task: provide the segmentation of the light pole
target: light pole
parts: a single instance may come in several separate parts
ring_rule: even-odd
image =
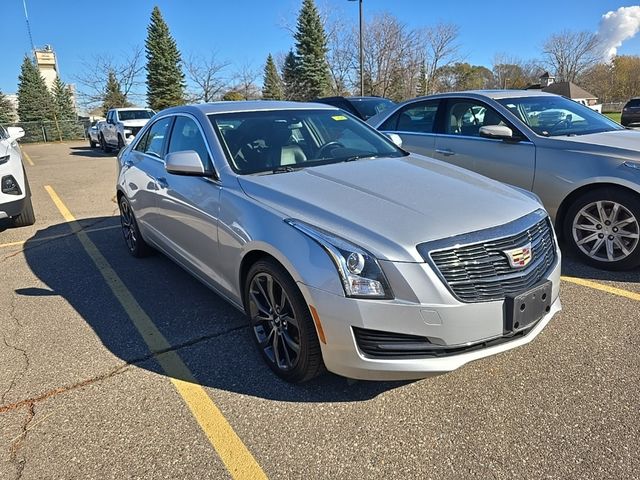
[[[360,95],[364,97],[364,63],[363,34],[363,0],[347,0],[350,1],[359,1],[359,64],[360,86]]]

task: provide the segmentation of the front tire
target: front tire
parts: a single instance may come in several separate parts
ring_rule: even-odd
[[[564,236],[571,250],[586,263],[598,268],[615,271],[632,269],[640,265],[640,196],[618,188],[607,187],[594,190],[581,196],[569,207],[564,222]]]
[[[121,136],[119,134],[118,136],[118,151],[120,151],[123,147],[124,149],[124,142]]]
[[[12,219],[12,224],[16,227],[20,227],[29,226],[34,224],[36,220],[32,202],[30,188],[28,180],[25,173],[24,180],[25,178],[25,205],[23,211],[17,216]]]
[[[273,260],[265,259],[257,262],[249,270],[244,288],[245,309],[250,322],[253,338],[264,360],[277,375],[288,382],[301,383],[312,379],[325,371],[319,342],[309,309],[300,291],[291,277],[283,267]]]
[[[100,135],[100,144],[102,149],[104,153],[110,153],[111,151],[111,147],[109,147],[103,135]]]
[[[91,138],[89,141],[90,145],[90,148],[96,148],[97,144],[98,143],[94,142]]]
[[[128,250],[131,255],[137,258],[141,258],[147,256],[151,253],[151,248],[143,239],[133,212],[129,203],[126,197],[122,195],[119,201],[120,218],[123,236]]]

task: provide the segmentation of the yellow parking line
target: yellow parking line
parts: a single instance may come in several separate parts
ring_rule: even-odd
[[[255,459],[227,421],[221,412],[197,381],[175,350],[157,355],[157,360],[190,410],[231,475],[235,479],[267,479],[266,475]],[[152,352],[164,351],[170,348],[170,344],[157,328],[95,245],[81,228],[79,224],[51,186],[46,185],[46,190],[62,215],[78,238],[87,253],[100,272],[115,296]]]
[[[12,242],[0,244],[0,248],[16,246],[21,246],[28,242],[40,242],[62,238],[70,236],[75,233],[66,233],[62,234],[54,235],[31,239]],[[109,226],[92,228],[84,229],[84,232],[89,233],[106,230],[120,228],[122,227],[119,225],[112,225],[114,226]]]
[[[35,165],[33,161],[26,151],[22,150],[22,155],[27,162],[30,166],[34,166]]]
[[[568,282],[605,292],[615,295],[627,298],[638,301],[640,301],[640,294],[611,286],[597,282],[592,281],[584,279],[572,277],[562,276],[561,279]]]

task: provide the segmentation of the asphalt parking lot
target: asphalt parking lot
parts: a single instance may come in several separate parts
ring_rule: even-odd
[[[37,219],[35,226],[11,230],[0,224],[0,332],[0,479],[122,478],[418,478],[423,479],[498,478],[627,479],[640,477],[640,340],[636,330],[640,319],[640,271],[622,273],[600,272],[564,259],[561,293],[564,308],[534,342],[524,347],[467,365],[454,373],[421,381],[396,383],[354,382],[330,374],[302,386],[287,385],[272,374],[255,351],[243,316],[162,255],[136,261],[127,254],[121,235],[114,196],[115,158],[79,144],[25,145],[26,163]]]

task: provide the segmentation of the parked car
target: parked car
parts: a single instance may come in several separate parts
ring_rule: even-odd
[[[640,124],[640,97],[638,98],[634,98],[628,101],[625,105],[622,110],[621,119],[621,124],[624,126],[631,126]]]
[[[155,113],[152,109],[130,108],[118,108],[116,109],[111,109],[107,112],[106,121],[98,127],[99,131],[99,139],[101,147],[107,153],[114,149],[119,150],[132,142],[136,135]]]
[[[9,219],[14,226],[18,227],[31,225],[35,223],[35,218],[28,181],[22,161],[22,153],[16,141],[26,134],[21,127],[0,127],[0,220]]]
[[[560,258],[550,220],[535,196],[445,163],[409,154],[360,120],[334,107],[308,103],[262,101],[221,103],[177,107],[161,111],[118,156],[117,195],[125,244],[133,256],[143,256],[154,246],[248,315],[254,341],[266,362],[280,377],[293,382],[308,380],[326,368],[338,374],[361,379],[419,378],[453,370],[468,362],[529,343],[560,309],[559,290]]]
[[[394,132],[400,136],[407,150],[451,163],[532,192],[540,197],[569,249],[586,262],[599,268],[617,270],[634,268],[640,265],[640,132],[631,131],[586,107],[560,96],[541,92],[507,90],[448,93],[410,100],[367,121],[382,132]]]
[[[89,142],[91,148],[96,148],[100,143],[100,127],[106,123],[105,121],[94,121],[87,131],[87,135]]]
[[[349,97],[336,96],[320,98],[313,101],[316,102],[334,106],[346,111],[363,120],[365,120],[381,112],[394,106],[395,102],[385,98],[372,96],[359,96]]]

